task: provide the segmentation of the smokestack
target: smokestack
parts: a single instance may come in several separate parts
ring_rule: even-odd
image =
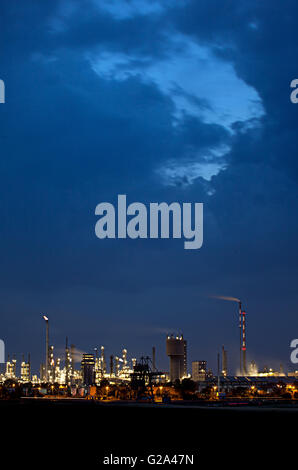
[[[219,395],[220,389],[220,353],[218,353],[217,356],[217,375],[218,383],[218,387],[217,389]]]
[[[244,373],[245,376],[247,374],[246,365],[246,332],[245,330],[246,326],[245,321],[245,317],[246,313],[242,310],[242,305],[241,300],[235,297],[223,296],[214,296],[214,298],[222,299],[227,301],[238,302],[239,310],[239,340],[240,344],[239,346],[240,366],[239,373],[240,377]]]
[[[112,354],[110,357],[110,377],[112,377],[114,373],[114,357]]]
[[[244,311],[242,311],[242,343],[243,361],[243,375],[247,375],[246,358],[246,312]]]
[[[42,362],[40,365],[40,377],[43,383],[45,380],[45,366]]]
[[[67,386],[69,382],[69,356],[68,341],[68,337],[66,337],[65,350],[65,380]]]
[[[127,367],[127,350],[125,349],[123,349],[122,354],[123,352],[122,356],[123,362],[123,371],[126,371]]]
[[[49,364],[49,323],[47,319],[46,321],[46,366],[45,370],[46,378],[46,382],[48,382],[48,378]]]
[[[152,348],[152,360],[153,370],[156,370],[156,349],[154,345]]]
[[[48,380],[48,382],[54,383],[55,381],[55,366],[54,351],[54,347],[52,344],[49,349],[49,367],[50,377]]]
[[[240,367],[239,371],[240,377],[242,374],[242,305],[240,300],[239,303],[239,324],[240,342]]]
[[[118,377],[119,375],[119,358],[117,355],[115,358],[115,376]]]
[[[31,381],[31,360],[30,353],[28,353],[28,360],[29,376],[29,381]]]
[[[102,374],[103,376],[106,372],[106,362],[105,357],[104,346],[101,346],[101,366]]]
[[[45,320],[46,324],[46,352],[45,371],[45,381],[48,382],[49,366],[49,321],[47,316],[45,315],[43,315],[43,319]]]
[[[240,375],[247,375],[246,354],[246,312],[242,310],[242,304],[240,300],[239,302],[239,317],[240,339]]]
[[[71,372],[72,376],[74,375],[75,363],[75,345],[73,344],[71,344]]]
[[[227,364],[227,352],[224,348],[224,346],[222,346],[222,373],[225,377],[226,376],[228,375]]]

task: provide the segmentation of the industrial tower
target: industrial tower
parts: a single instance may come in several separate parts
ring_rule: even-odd
[[[239,319],[239,326],[240,354],[240,365],[239,374],[242,375],[247,375],[246,354],[246,313],[242,308],[242,304],[241,300],[235,297],[221,296],[216,296],[216,298],[228,301],[236,302],[238,303]]]
[[[167,336],[166,343],[166,352],[170,359],[170,381],[173,382],[176,380],[179,380],[187,375],[187,342],[183,339],[183,335],[179,336],[175,336],[171,335],[172,336]]]
[[[239,320],[240,342],[240,375],[247,375],[246,354],[246,313],[242,308],[242,304],[240,300],[239,302]]]

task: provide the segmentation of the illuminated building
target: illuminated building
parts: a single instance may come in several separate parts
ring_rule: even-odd
[[[28,361],[26,363],[23,356],[21,364],[21,381],[25,383],[28,382],[30,382],[31,376],[30,358],[30,354],[28,357]]]
[[[109,375],[107,372],[107,366],[105,356],[105,350],[104,346],[101,346],[101,353],[99,358],[98,355],[98,349],[94,347],[95,351],[95,364],[94,368],[95,376],[95,384],[99,384],[103,377],[111,377],[113,374],[113,369],[114,371],[113,364],[113,358],[112,361],[112,367],[111,364],[111,358],[110,361],[110,367],[111,371]]]
[[[281,364],[280,367],[279,371],[275,371],[271,368],[268,368],[266,365],[263,370],[259,372],[258,369],[256,362],[252,360],[249,366],[249,376],[252,377],[283,377],[287,374],[285,374],[282,366]]]
[[[101,365],[102,375],[103,377],[106,373],[107,372],[106,367],[106,362],[105,357],[104,346],[101,346]]]
[[[180,336],[176,336],[170,335],[172,336],[167,336],[166,341],[166,352],[170,359],[170,380],[171,382],[182,379],[182,378],[187,376],[187,344],[186,340],[184,340],[182,335]]]
[[[48,372],[48,381],[50,383],[54,383],[55,381],[55,369],[54,350],[54,346],[50,346],[49,351],[49,367],[48,371],[46,369],[46,372]]]
[[[264,371],[262,371],[258,373],[257,374],[258,377],[284,377],[285,375],[286,374],[282,371],[284,370],[275,371],[271,368],[268,368],[266,365],[263,370]]]
[[[57,358],[54,365],[54,382],[56,382],[60,384],[63,383],[65,383],[65,371],[62,371],[60,367],[61,359],[59,358]]]
[[[64,382],[67,386],[68,385],[71,383],[72,375],[72,360],[69,348],[68,347],[68,338],[66,338],[65,353],[65,369],[64,373],[65,377]]]
[[[227,376],[228,374],[227,357],[227,352],[224,347],[223,345],[222,348],[222,374],[223,376]]]
[[[117,355],[115,358],[115,376],[118,377],[119,375],[119,368],[120,370],[119,362],[119,358]]]
[[[16,377],[16,362],[17,362],[15,358],[10,361],[8,355],[8,360],[6,363],[6,370],[5,374],[6,378],[15,379]]]
[[[288,372],[288,377],[293,377],[298,378],[298,370],[297,370],[293,372]]]
[[[42,363],[40,366],[40,378],[41,382],[46,382],[46,369],[45,364]]]
[[[125,349],[123,349],[122,354],[122,368],[120,374],[121,379],[125,380],[129,380],[130,379],[130,375],[132,372],[133,371],[129,369],[127,358],[127,350]]]
[[[207,362],[205,361],[193,361],[192,364],[192,380],[197,381],[202,381],[206,380]]]
[[[255,361],[251,361],[249,367],[249,375],[252,376],[256,376],[258,373],[258,369],[256,364]]]
[[[70,352],[71,356],[71,368],[72,382],[74,378],[75,357],[75,345],[73,344],[71,344]]]
[[[96,355],[95,360],[95,383],[98,384],[99,384],[103,376],[102,365],[102,361],[101,357],[98,357],[98,348],[94,348],[95,350]]]
[[[122,354],[123,363],[123,367],[122,369],[124,373],[127,372],[128,368],[127,363],[127,350],[125,349],[123,349]]]
[[[93,385],[95,382],[95,362],[94,355],[92,354],[83,354],[83,358],[81,362],[81,367],[83,384],[86,385]]]

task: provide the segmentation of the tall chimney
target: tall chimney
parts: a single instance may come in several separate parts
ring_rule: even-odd
[[[156,349],[154,345],[152,348],[152,360],[153,370],[157,369],[156,368]]]

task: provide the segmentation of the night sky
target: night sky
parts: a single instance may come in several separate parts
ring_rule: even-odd
[[[290,82],[298,76],[298,6],[296,1],[142,0],[2,0],[1,5],[1,58],[0,77],[6,85],[6,103],[0,105],[1,154],[0,167],[1,199],[0,337],[4,339],[7,353],[18,355],[31,352],[33,368],[36,372],[44,355],[44,324],[41,313],[49,316],[51,341],[59,355],[63,350],[66,334],[80,351],[91,352],[95,346],[105,345],[107,354],[119,355],[125,346],[130,358],[150,354],[152,346],[157,346],[157,367],[167,369],[168,362],[165,352],[165,334],[181,330],[188,341],[189,361],[205,359],[212,368],[216,368],[216,356],[223,343],[228,351],[229,370],[234,373],[238,364],[238,327],[237,304],[214,299],[217,294],[240,297],[247,312],[248,361],[254,359],[259,366],[290,366],[290,341],[298,336],[297,313],[297,291],[298,173],[297,148],[298,106],[290,102]],[[200,250],[184,250],[182,240],[99,240],[94,234],[96,205],[104,201],[116,203],[118,194],[127,194],[128,202],[204,202],[204,244]]]

